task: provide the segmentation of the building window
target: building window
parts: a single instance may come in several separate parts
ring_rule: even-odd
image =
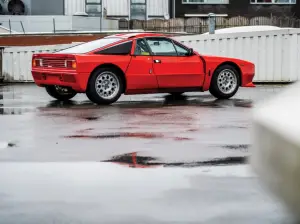
[[[147,12],[146,0],[130,0],[130,13],[131,19],[146,20],[147,18]]]
[[[229,0],[182,0],[182,4],[229,4]]]
[[[250,0],[250,3],[253,4],[296,4],[296,0]]]
[[[90,15],[97,16],[101,16],[102,10],[102,0],[86,0],[86,13]]]

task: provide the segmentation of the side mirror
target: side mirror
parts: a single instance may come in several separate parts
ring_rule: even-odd
[[[194,52],[193,48],[189,48],[188,52],[188,56],[192,56],[194,53]]]

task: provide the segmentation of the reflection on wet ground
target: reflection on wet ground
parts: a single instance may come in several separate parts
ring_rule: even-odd
[[[165,223],[207,223],[212,224],[227,223],[234,224],[247,223],[251,224],[282,223],[285,214],[275,199],[271,199],[260,187],[247,162],[251,149],[251,111],[256,105],[281,90],[280,86],[263,86],[253,89],[240,89],[239,93],[231,100],[216,100],[207,93],[190,93],[178,98],[174,98],[166,94],[123,96],[117,104],[103,107],[92,105],[82,93],[71,101],[63,103],[51,99],[44,90],[33,85],[13,85],[0,88],[0,142],[4,142],[5,147],[0,147],[0,224],[71,223],[152,223],[156,224]],[[150,168],[148,169],[130,169],[132,168]]]
[[[249,128],[251,128],[251,110],[257,102],[264,100],[280,91],[281,86],[260,86],[256,88],[241,88],[236,96],[229,100],[217,100],[208,93],[190,93],[177,97],[166,94],[124,96],[116,103],[110,106],[100,106],[94,105],[82,94],[67,102],[56,101],[49,97],[43,89],[32,85],[15,85],[11,86],[0,87],[0,111],[4,116],[0,116],[1,127],[0,140],[8,142],[18,142],[18,147],[0,153],[0,160],[7,161],[98,161],[107,160],[113,156],[139,151],[152,150],[158,157],[162,156],[172,160],[183,160],[188,163],[198,161],[209,161],[213,159],[218,159],[248,156],[251,143]]]
[[[151,168],[159,166],[160,167],[174,167],[191,168],[205,166],[230,165],[234,165],[245,164],[247,161],[247,157],[245,156],[228,157],[217,159],[210,160],[206,161],[180,162],[174,162],[170,163],[161,161],[159,160],[161,159],[148,156],[139,156],[137,152],[133,153],[131,153],[117,156],[113,156],[111,159],[102,161],[103,162],[110,162],[128,166],[134,168]]]

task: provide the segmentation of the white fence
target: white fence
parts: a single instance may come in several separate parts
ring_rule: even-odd
[[[32,56],[34,53],[45,52],[51,52],[69,47],[77,44],[75,43],[72,44],[54,45],[39,46],[31,47],[8,47],[3,50],[2,63],[2,72],[5,81],[12,82],[33,82],[33,78],[31,72]]]
[[[240,33],[208,35],[202,35],[180,36],[174,38],[198,51],[199,53],[220,56],[234,57],[251,61],[255,63],[256,67],[256,75],[254,80],[257,82],[291,82],[299,80],[300,76],[300,47],[300,29],[287,29],[283,30]],[[50,52],[54,50],[58,50],[71,45],[56,45],[53,46],[19,47],[4,48],[3,57],[3,74],[6,81],[27,82],[33,80],[30,70],[32,54],[36,52]]]

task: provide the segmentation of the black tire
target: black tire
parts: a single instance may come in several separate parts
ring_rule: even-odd
[[[88,83],[86,94],[89,99],[94,103],[100,105],[109,105],[115,102],[119,99],[123,92],[124,88],[124,82],[122,77],[120,73],[117,69],[108,67],[110,68],[100,68],[96,70],[96,71],[92,73]],[[106,90],[104,89],[105,84],[110,87]],[[106,81],[110,83],[108,84],[106,83],[104,84],[100,83],[100,81],[104,82]],[[96,83],[98,83],[97,87],[99,91],[99,93],[96,88]],[[106,98],[104,95],[105,93],[107,96]],[[111,78],[106,78],[109,77]]]
[[[218,99],[228,99],[234,96],[238,90],[240,85],[240,75],[239,73],[233,66],[229,65],[224,65],[218,68],[217,68],[213,75],[210,86],[209,91],[212,95]],[[219,85],[218,86],[218,81],[219,79],[219,83],[226,78],[226,82],[228,81],[230,83],[227,83],[230,86],[224,86],[224,83]],[[226,72],[226,74],[223,73]],[[228,90],[228,91],[225,90],[229,89]]]
[[[52,97],[58,100],[63,101],[67,101],[71,99],[77,95],[77,92],[72,89],[73,88],[67,87],[63,87],[52,85],[54,86],[46,86],[45,88],[48,94]]]

